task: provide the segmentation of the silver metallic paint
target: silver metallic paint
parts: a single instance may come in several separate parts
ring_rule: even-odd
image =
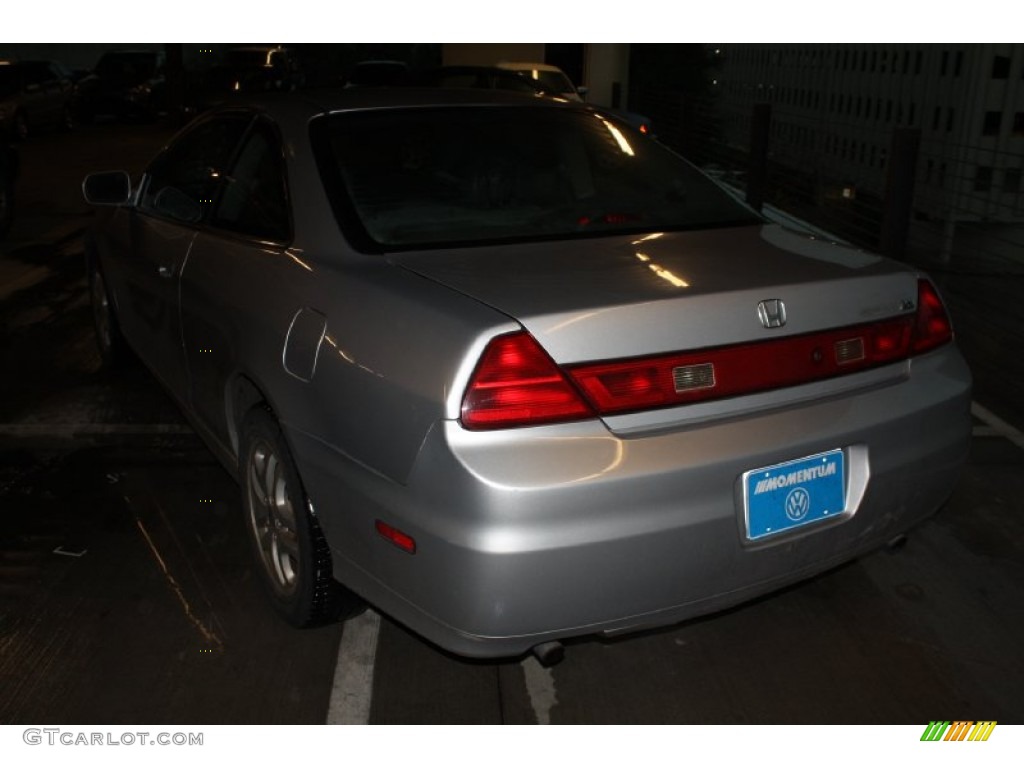
[[[180,233],[179,255],[139,252],[129,222],[144,215],[126,206],[100,218],[92,237],[131,343],[157,374],[177,357],[180,376],[160,376],[226,466],[237,465],[235,391],[259,391],[280,423],[332,552],[335,576],[381,609],[445,648],[473,656],[515,655],[543,641],[592,632],[614,633],[672,622],[724,607],[813,574],[875,547],[934,512],[952,490],[968,447],[970,373],[952,344],[907,362],[789,389],[698,405],[523,429],[469,433],[458,422],[463,391],[487,341],[524,326],[563,364],[760,339],[756,304],[768,294],[787,301],[787,334],[863,322],[916,296],[917,274],[897,264],[765,226],[736,229],[384,255],[360,254],[344,240],[319,183],[306,126],[317,114],[336,108],[386,108],[400,101],[429,103],[438,96],[365,93],[257,104],[280,127],[285,143],[295,234],[291,243],[261,244],[202,227]],[[744,541],[742,473],[840,446],[848,450],[856,508],[849,516],[763,542]],[[280,357],[294,317],[307,307],[327,318],[314,376],[306,383],[287,373]],[[418,553],[410,557],[375,534],[377,518],[415,537]],[[140,312],[144,284],[176,286],[157,319]],[[663,279],[647,265],[652,262],[686,280],[685,289]],[[156,277],[163,262],[185,265],[170,282]],[[458,99],[509,102],[505,96],[462,95]],[[167,230],[169,223],[150,219],[142,229]],[[181,316],[177,340],[167,318]]]

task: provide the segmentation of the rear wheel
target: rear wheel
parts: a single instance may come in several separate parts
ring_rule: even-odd
[[[297,470],[277,423],[265,408],[257,407],[245,417],[242,429],[240,461],[247,532],[262,580],[277,611],[294,627],[307,627],[353,616],[364,607],[360,599],[333,579],[330,551],[317,522],[311,513]]]

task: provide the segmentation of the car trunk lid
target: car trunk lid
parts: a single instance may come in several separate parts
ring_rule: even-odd
[[[625,433],[782,405],[904,375],[905,366],[840,377],[906,358],[918,294],[918,275],[895,263],[848,247],[834,245],[771,225],[690,232],[666,233],[400,254],[393,259],[404,267],[482,301],[515,319],[570,378],[614,432]],[[880,345],[901,346],[902,352],[876,354]]]
[[[535,337],[558,364],[565,365],[738,344],[875,321],[911,311],[917,294],[916,275],[893,262],[843,246],[833,245],[771,225],[740,228],[529,244],[424,251],[394,255],[393,260],[406,268],[470,296],[514,318]],[[786,318],[774,317],[780,308],[774,301],[782,301]]]

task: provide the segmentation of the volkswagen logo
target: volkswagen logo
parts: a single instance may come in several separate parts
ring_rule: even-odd
[[[758,316],[763,327],[767,329],[779,328],[786,324],[786,310],[784,302],[779,299],[770,299],[759,302],[758,307]]]
[[[810,508],[810,500],[809,493],[802,487],[798,487],[789,492],[785,501],[785,510],[787,517],[794,521],[798,521],[804,518],[807,514]]]

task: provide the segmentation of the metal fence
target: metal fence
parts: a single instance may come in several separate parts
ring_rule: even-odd
[[[863,121],[808,117],[808,111],[780,105],[757,104],[747,113],[716,105],[713,99],[692,100],[668,87],[638,87],[630,90],[630,109],[651,118],[657,138],[726,184],[743,190],[752,206],[771,205],[853,244],[899,258],[952,270],[1024,274],[1024,152],[996,151],[981,144],[959,144],[931,137],[919,127],[932,116],[917,115],[882,127],[865,126]],[[1013,131],[1020,129],[1024,148],[1024,127],[1014,124]]]

